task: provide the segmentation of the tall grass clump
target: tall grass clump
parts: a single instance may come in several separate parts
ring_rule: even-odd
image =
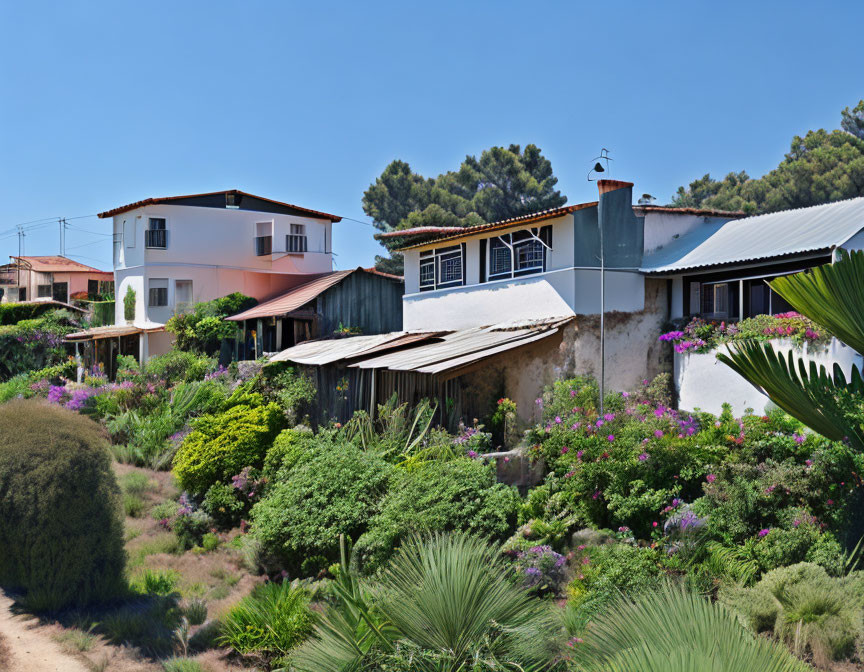
[[[0,406],[0,546],[0,586],[23,594],[22,600],[27,608],[37,611],[57,610],[69,606],[82,606],[117,597],[125,589],[122,508],[120,491],[113,473],[107,443],[95,422],[74,412],[31,400],[19,400]]]
[[[262,584],[229,611],[222,621],[221,634],[218,640],[220,645],[229,646],[240,654],[262,656],[266,661],[284,656],[305,640],[311,632],[314,624],[314,617],[309,608],[310,597],[306,589],[287,582]]]

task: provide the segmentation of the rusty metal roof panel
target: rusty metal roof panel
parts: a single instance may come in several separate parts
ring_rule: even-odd
[[[241,313],[225,318],[229,321],[238,321],[283,315],[298,309],[316,298],[325,291],[334,286],[358,269],[334,272],[301,285],[276,298],[261,303]]]

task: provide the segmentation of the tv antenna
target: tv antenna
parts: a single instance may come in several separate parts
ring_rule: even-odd
[[[589,181],[593,181],[597,178],[592,178],[592,173],[608,173],[611,178],[611,168],[609,162],[614,160],[609,155],[610,150],[602,147],[600,155],[592,159],[595,163],[592,169],[588,171],[587,180]],[[605,167],[601,162],[605,162]]]

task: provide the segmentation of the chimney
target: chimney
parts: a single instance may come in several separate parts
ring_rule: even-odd
[[[632,197],[633,183],[609,179],[602,179],[597,181],[599,193],[598,222],[603,231],[606,264],[607,268],[637,268],[641,266],[644,240],[644,232],[642,222],[633,213]]]

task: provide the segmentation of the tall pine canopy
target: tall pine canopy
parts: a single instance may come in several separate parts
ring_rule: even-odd
[[[557,182],[550,162],[535,145],[529,144],[523,149],[518,145],[491,148],[483,151],[480,158],[468,155],[456,172],[451,171],[434,178],[426,178],[412,171],[408,163],[397,159],[391,162],[364,194],[362,201],[364,212],[373,219],[374,226],[383,232],[425,226],[468,226],[530,214],[565,204],[567,198],[554,188]],[[376,257],[376,268],[388,272],[402,274],[402,256],[397,253],[386,257]]]
[[[848,107],[841,112],[841,130],[827,131],[823,129],[808,132],[804,137],[794,136],[790,149],[776,169],[759,178],[751,178],[745,171],[729,173],[723,180],[715,180],[708,174],[690,183],[688,187],[679,187],[671,206],[739,210],[757,214],[820,204],[864,195],[864,99],[852,109]]]

